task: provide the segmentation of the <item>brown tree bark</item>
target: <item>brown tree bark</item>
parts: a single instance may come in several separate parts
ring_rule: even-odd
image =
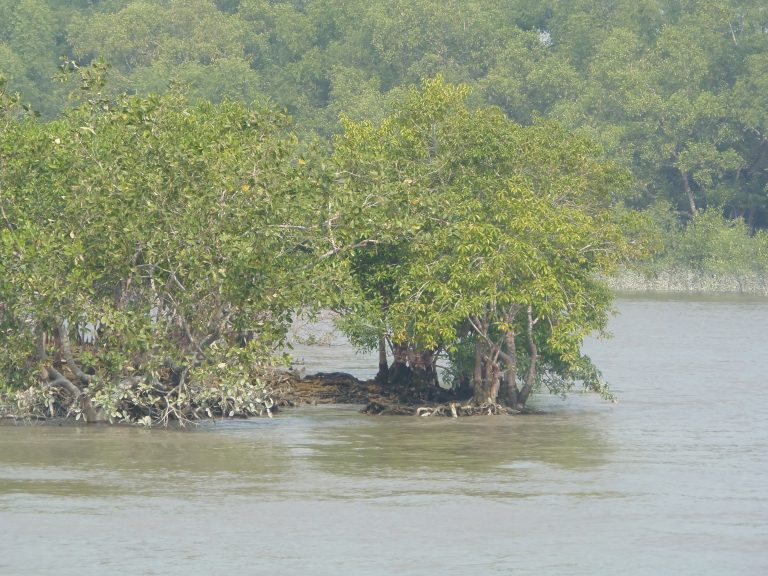
[[[484,342],[479,339],[475,343],[475,354],[472,385],[473,391],[473,400],[478,403],[482,403],[486,401],[489,392],[485,376],[485,370],[484,361],[485,355],[483,350],[484,346]]]
[[[527,327],[526,332],[528,348],[529,362],[523,386],[518,397],[518,403],[519,407],[524,407],[533,389],[535,381],[538,357],[538,349],[536,345],[533,333],[533,328],[536,322],[533,318],[532,313],[532,307],[529,305],[527,309]]]
[[[498,351],[494,351],[493,355],[488,360],[488,378],[489,382],[488,391],[488,401],[495,403],[497,401],[500,387],[501,371],[498,360]]]
[[[688,172],[684,171],[681,171],[684,189],[688,200],[691,216],[695,216],[697,213],[697,208],[694,194],[692,189],[690,185],[690,180]]]
[[[499,363],[499,356],[501,352],[501,344],[494,342],[489,336],[489,323],[487,318],[475,317],[469,319],[478,337],[475,346],[474,392],[473,397],[474,402],[481,404],[488,402],[497,402],[501,378],[501,369]]]
[[[393,346],[393,362],[388,371],[388,382],[391,384],[401,384],[410,380],[411,374],[411,370],[408,365],[409,357],[409,345],[406,343],[395,343]]]
[[[389,378],[389,369],[386,346],[387,346],[386,339],[383,333],[380,333],[378,339],[378,353],[379,357],[378,366],[378,372],[375,380],[380,383],[386,383]]]
[[[517,386],[517,356],[515,338],[515,333],[512,329],[505,333],[505,345],[506,349],[501,356],[505,363],[505,373],[500,395],[502,401],[509,406],[515,407],[518,403],[519,390]]]
[[[72,402],[79,405],[85,417],[85,421],[89,423],[103,421],[104,417],[100,410],[94,409],[90,397],[85,392],[60,372],[49,362],[45,348],[45,331],[39,330],[36,354],[37,360],[44,364],[41,375],[47,386],[65,390],[72,398]],[[58,343],[67,365],[83,384],[87,385],[92,377],[84,372],[77,366],[72,354],[67,331],[63,322],[58,321]]]

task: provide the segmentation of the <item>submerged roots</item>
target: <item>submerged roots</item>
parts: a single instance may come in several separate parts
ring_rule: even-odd
[[[421,417],[449,417],[453,418],[482,415],[505,415],[520,412],[494,402],[488,402],[480,404],[449,402],[442,404],[432,405],[414,406],[399,404],[391,404],[381,401],[370,401],[361,412],[368,414],[377,415],[415,415]]]
[[[415,416],[424,417],[460,417],[486,415],[503,415],[520,413],[520,411],[489,400],[483,403],[455,399],[447,402],[428,402],[419,394],[414,394],[412,390],[395,387],[391,385],[382,385],[374,380],[362,381],[348,374],[336,372],[316,374],[299,379],[288,380],[283,387],[277,390],[278,405],[285,406],[328,404],[363,404],[362,413],[373,415]],[[443,393],[449,394],[450,390]]]
[[[286,379],[281,373],[265,371],[261,380],[171,382],[169,378],[149,380],[144,378],[132,377],[119,382],[104,382],[87,386],[75,395],[68,389],[43,383],[31,386],[27,389],[14,391],[0,391],[0,421],[42,421],[52,419],[71,419],[92,422],[124,423],[151,426],[185,425],[202,420],[221,418],[245,418],[253,416],[271,416],[277,409],[274,390]]]
[[[81,419],[88,421],[122,422],[150,426],[167,426],[172,422],[178,425],[211,418],[269,416],[281,407],[324,404],[351,404],[364,405],[362,412],[366,414],[456,418],[469,416],[513,414],[521,411],[489,400],[483,403],[456,399],[446,402],[429,402],[419,395],[370,381],[362,381],[343,373],[329,373],[300,378],[282,372],[272,371],[255,385],[245,381],[169,383],[167,378],[153,383],[134,377],[110,386],[86,386],[79,397],[75,397],[66,389],[44,385],[34,386],[22,391],[0,393],[0,420],[43,420],[61,418]],[[84,397],[92,405],[99,418],[87,417],[81,401]]]

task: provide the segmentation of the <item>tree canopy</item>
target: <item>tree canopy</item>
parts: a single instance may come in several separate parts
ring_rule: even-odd
[[[468,87],[446,84],[440,77],[424,82],[421,91],[413,87],[392,114],[379,123],[344,121],[344,132],[335,140],[338,216],[335,226],[336,241],[355,248],[339,253],[350,258],[349,267],[360,289],[362,303],[344,324],[353,338],[370,345],[383,333],[411,370],[431,371],[431,363],[440,351],[452,354],[457,370],[460,344],[470,342],[477,348],[473,375],[461,373],[456,378],[472,380],[476,400],[496,399],[503,380],[510,403],[523,405],[537,379],[572,378],[587,364],[579,349],[585,335],[604,328],[611,298],[596,276],[609,273],[617,263],[645,248],[633,243],[634,215],[614,209],[628,185],[626,173],[604,159],[596,147],[547,121],[524,127],[511,121],[498,108],[469,109],[466,103]],[[527,367],[522,390],[517,389],[518,365]]]
[[[78,2],[51,0],[0,1],[0,72],[9,82],[9,91],[20,91],[33,107],[51,117],[67,106],[65,89],[52,81],[60,57],[86,64],[97,57],[113,64],[112,91],[144,94],[164,91],[178,84],[190,85],[190,96],[218,102],[225,98],[274,103],[297,119],[297,131],[315,131],[326,136],[341,131],[340,112],[354,119],[381,119],[399,99],[404,87],[440,73],[450,81],[470,84],[475,105],[494,104],[520,123],[530,124],[541,116],[587,132],[634,176],[634,193],[627,202],[637,209],[662,201],[686,219],[702,208],[716,208],[729,218],[744,217],[751,229],[768,226],[764,84],[768,37],[768,8],[760,1],[714,1],[623,0],[615,2],[470,0],[455,9],[435,0],[368,2],[349,0],[268,1],[264,0],[134,0]]]
[[[105,99],[94,91],[85,103],[49,123],[13,113],[17,105],[7,97],[0,135],[0,203],[3,221],[0,234],[0,307],[4,335],[0,357],[3,380],[18,385],[40,379],[54,387],[62,385],[84,402],[97,399],[109,418],[152,421],[191,417],[196,411],[248,413],[263,408],[246,389],[262,390],[256,385],[297,310],[305,304],[305,275],[311,270],[297,234],[308,211],[295,208],[311,182],[295,138],[284,115],[267,109],[253,109],[235,101],[190,103],[183,94]],[[190,387],[220,380],[236,385],[235,392],[212,392],[210,405],[190,403]],[[145,403],[125,404],[124,399],[143,394]],[[88,344],[73,354],[75,340]],[[99,68],[86,71],[92,81]]]
[[[266,387],[273,357],[295,315],[329,307],[344,314],[343,326],[358,344],[390,346],[395,359],[390,372],[384,348],[382,382],[417,387],[416,399],[448,393],[436,380],[436,359],[447,353],[456,371],[454,394],[471,387],[475,400],[523,407],[534,385],[542,382],[568,388],[577,380],[602,391],[597,372],[579,351],[583,337],[604,327],[611,298],[598,277],[646,247],[633,213],[618,209],[629,182],[626,172],[605,159],[597,146],[549,121],[522,127],[496,107],[470,108],[468,87],[434,77],[404,91],[401,103],[380,122],[343,120],[343,130],[329,148],[297,138],[285,114],[228,100],[219,103],[191,100],[179,89],[160,96],[108,96],[102,91],[108,66],[98,63],[85,69],[69,62],[65,72],[81,81],[80,104],[51,121],[41,119],[3,91],[0,139],[1,259],[2,378],[16,388],[32,383],[52,407],[66,393],[74,410],[90,420],[101,418],[152,423],[217,414],[248,414],[270,408]],[[474,348],[474,365],[461,358],[468,346]]]
[[[736,261],[714,252],[765,262],[763,229],[768,227],[768,9],[761,1],[469,1],[457,6],[433,0],[369,2],[354,0],[111,0],[98,1],[0,0],[0,322],[2,326],[0,373],[8,384],[42,383],[45,391],[68,389],[82,414],[94,401],[110,418],[155,421],[205,412],[259,411],[267,394],[242,392],[268,371],[293,315],[327,307],[343,312],[342,326],[358,345],[379,349],[381,382],[418,381],[417,394],[436,394],[436,358],[449,356],[456,388],[473,388],[474,398],[523,405],[535,382],[565,390],[576,381],[602,391],[596,370],[579,352],[584,335],[604,327],[611,297],[599,278],[650,251],[646,214],[654,217],[666,243],[663,261],[733,271]],[[190,402],[192,381],[215,389],[208,404]],[[226,394],[212,383],[225,381],[237,388]],[[81,87],[62,81],[75,75]]]

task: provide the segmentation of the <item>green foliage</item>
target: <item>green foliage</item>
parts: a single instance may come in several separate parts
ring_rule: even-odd
[[[61,106],[62,93],[51,80],[63,50],[60,42],[62,23],[56,11],[44,0],[23,0],[19,2],[7,0],[0,0],[0,75],[5,76],[13,92],[20,92],[34,104],[37,110],[53,115]]]
[[[715,210],[701,211],[684,229],[673,230],[667,236],[666,250],[654,264],[653,269],[690,270],[701,273],[721,275],[737,278],[749,273],[761,275],[768,274],[768,235],[763,231],[751,235],[748,227],[742,220],[728,220]]]
[[[434,0],[367,2],[356,0],[311,0],[304,2],[253,0],[200,0],[177,2],[150,0],[62,3],[49,0],[0,1],[0,75],[47,117],[66,107],[65,91],[50,81],[59,58],[89,62],[100,57],[113,65],[110,94],[163,92],[178,84],[190,85],[189,95],[217,102],[225,98],[275,103],[296,118],[299,132],[331,135],[341,130],[340,113],[352,118],[381,120],[403,96],[404,87],[436,74],[473,85],[473,106],[495,105],[521,124],[531,124],[539,117],[554,119],[601,142],[609,156],[633,173],[636,185],[626,201],[636,209],[661,201],[690,218],[699,208],[716,208],[731,218],[744,218],[752,229],[768,227],[766,152],[766,6],[760,0],[674,3],[667,0],[572,1],[464,1],[460,6]]]
[[[617,208],[619,204],[665,216],[666,262],[723,272],[761,269],[762,232],[768,225],[768,12],[764,1],[579,0],[454,2],[417,1],[119,0],[63,3],[51,0],[0,1],[1,150],[5,267],[3,315],[36,306],[79,321],[115,315],[108,290],[127,278],[136,291],[139,266],[154,265],[162,247],[175,251],[164,275],[150,280],[167,284],[172,274],[206,306],[240,298],[252,309],[280,316],[297,295],[252,298],[233,279],[239,273],[272,294],[278,282],[254,272],[274,253],[302,277],[312,266],[301,259],[320,258],[327,303],[356,312],[343,321],[361,343],[376,345],[379,331],[402,331],[422,334],[424,344],[443,346],[461,332],[442,308],[434,315],[434,301],[446,307],[457,294],[469,295],[473,306],[504,288],[485,289],[495,271],[515,282],[512,293],[524,304],[553,288],[564,267],[582,257],[571,250],[590,239],[567,228],[573,222],[582,230],[609,222],[626,232],[613,253],[630,257],[648,252],[649,229],[643,217]],[[335,174],[327,173],[320,147],[279,135],[287,119],[274,106],[292,115],[297,134],[338,135]],[[236,120],[247,109],[232,100],[253,104],[251,112],[269,127],[258,160],[246,170],[239,147],[257,153]],[[584,214],[546,199],[560,189],[608,191],[603,204],[587,194],[574,205],[599,207]],[[53,82],[60,59],[88,85],[72,100],[67,85]],[[111,374],[132,355],[111,346],[91,366]],[[438,74],[464,86],[416,93],[407,86]],[[6,358],[14,383],[35,372],[17,349]],[[214,206],[215,191],[244,185],[254,207],[232,194]],[[138,343],[165,339],[151,322],[131,335]],[[599,271],[614,264],[604,251],[586,258],[585,270]],[[259,231],[244,236],[262,248],[247,252],[242,232],[249,217]],[[604,153],[616,165],[601,172],[593,161]],[[20,102],[28,102],[49,121],[36,122]],[[35,330],[13,332],[23,350]],[[120,209],[136,215],[136,222],[115,223]],[[535,221],[545,216],[558,230],[554,236]],[[461,274],[449,263],[454,256],[473,272]],[[498,255],[500,246],[519,256],[515,264]],[[222,292],[218,297],[199,296],[208,284]],[[679,236],[676,223],[691,220],[695,225]],[[577,274],[561,293],[583,286]],[[581,161],[595,186],[579,179]],[[504,115],[531,130],[508,128]],[[211,252],[200,257],[195,250],[209,240]],[[133,311],[143,319],[154,304]],[[522,346],[523,315],[515,328]],[[514,209],[514,223],[499,216]],[[632,173],[630,187],[617,174]],[[141,247],[125,237],[147,238]],[[546,167],[539,175],[523,166]],[[520,276],[522,262],[534,270]],[[714,222],[720,214],[736,223]],[[264,330],[277,339],[280,328]],[[510,230],[517,242],[505,244]],[[281,168],[259,168],[273,161]]]
[[[545,121],[525,128],[508,120],[498,108],[471,110],[466,106],[467,87],[447,84],[440,77],[423,82],[421,90],[412,89],[393,113],[377,125],[344,120],[345,132],[337,138],[334,159],[337,168],[338,204],[332,232],[339,259],[347,259],[364,304],[353,307],[358,322],[347,324],[353,337],[372,345],[375,330],[387,333],[394,342],[410,342],[419,350],[459,350],[470,333],[473,341],[491,342],[508,333],[520,339],[519,351],[524,350],[526,322],[522,309],[533,310],[538,352],[519,352],[546,359],[534,369],[569,374],[581,357],[579,349],[584,336],[605,326],[610,299],[607,290],[594,279],[596,275],[610,273],[621,259],[645,249],[642,243],[631,245],[624,231],[633,229],[634,214],[618,215],[613,208],[627,182],[625,173],[605,161],[589,142]]]
[[[66,376],[85,385],[91,399],[108,409],[115,390],[128,392],[144,384],[181,394],[186,381],[224,380],[254,383],[262,370],[271,367],[270,353],[283,339],[293,313],[317,295],[304,289],[312,263],[303,246],[309,226],[305,204],[315,181],[283,114],[267,109],[252,109],[234,101],[191,103],[182,93],[108,100],[88,90],[85,103],[55,121],[44,123],[30,117],[18,119],[7,113],[0,134],[0,205],[3,211],[0,226],[0,331],[13,337],[0,339],[0,374],[14,387],[24,387],[43,369],[65,370]],[[51,353],[68,354],[63,342],[85,332],[95,337],[77,347],[66,367],[49,364]],[[75,70],[83,73],[94,88],[94,70]],[[168,418],[150,411],[151,419]],[[221,364],[238,366],[224,371]]]

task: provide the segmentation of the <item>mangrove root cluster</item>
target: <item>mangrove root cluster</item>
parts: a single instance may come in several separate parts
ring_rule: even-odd
[[[257,383],[246,381],[219,381],[193,380],[176,383],[169,374],[160,373],[151,378],[137,376],[117,382],[93,382],[79,387],[73,384],[74,376],[66,370],[62,372],[54,370],[56,375],[49,382],[34,385],[22,390],[0,393],[0,416],[3,420],[42,421],[50,419],[71,418],[91,423],[98,422],[141,424],[147,426],[167,426],[171,423],[182,426],[197,421],[214,418],[244,418],[252,416],[270,416],[279,409],[275,401],[275,391],[285,384],[288,376],[275,370]],[[69,386],[60,385],[59,381],[68,382]]]
[[[390,404],[379,401],[370,401],[361,412],[368,414],[377,415],[400,415],[426,417],[437,416],[454,418],[479,415],[503,415],[520,412],[497,403],[489,402],[481,404],[466,403],[464,404],[453,402],[441,404],[414,406],[399,404]]]
[[[397,415],[427,417],[434,416],[451,417],[455,418],[478,415],[503,415],[521,412],[492,401],[477,403],[471,401],[425,402],[421,397],[410,392],[411,388],[397,387],[380,383],[374,380],[362,381],[348,374],[342,373],[320,373],[301,379],[287,379],[276,393],[280,398],[276,403],[281,406],[313,405],[324,404],[364,404],[363,413],[374,415]]]

